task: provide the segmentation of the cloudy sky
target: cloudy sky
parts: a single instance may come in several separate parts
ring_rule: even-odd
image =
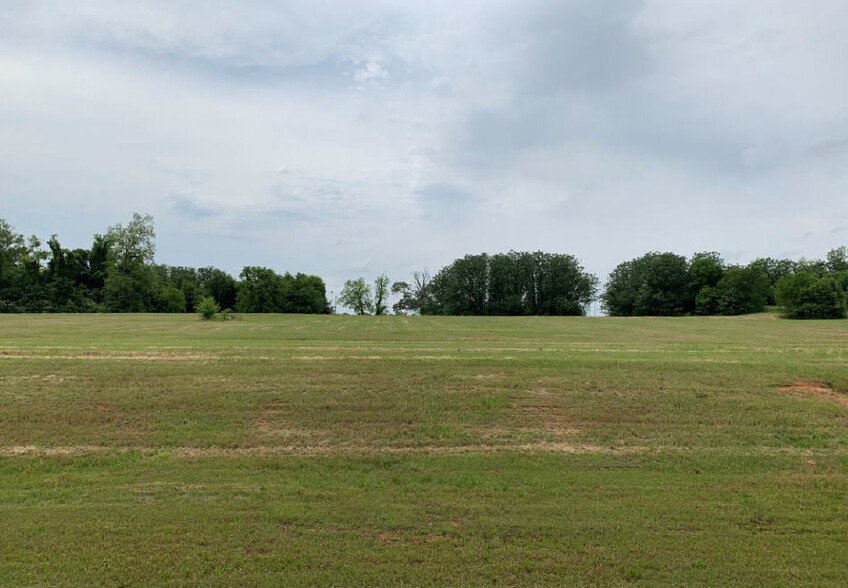
[[[46,237],[55,232],[67,246],[88,246],[91,235],[138,212],[152,213],[157,223],[158,261],[178,265],[216,265],[234,273],[247,264],[321,274],[335,290],[345,278],[386,272],[396,280],[426,266],[434,270],[464,253],[518,249],[573,253],[603,278],[616,263],[651,250],[719,250],[732,262],[764,255],[817,257],[848,240],[848,4],[842,0],[690,0],[463,0],[288,0],[76,1],[0,0],[0,215],[22,232]]]

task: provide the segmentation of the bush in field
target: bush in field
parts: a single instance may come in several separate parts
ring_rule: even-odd
[[[220,312],[220,307],[210,295],[201,299],[196,306],[196,311],[203,319],[208,320],[212,319],[217,314]]]
[[[775,289],[777,302],[783,309],[783,314],[786,318],[805,319],[829,319],[844,318],[846,314],[845,299],[844,293],[837,283],[832,277],[816,275],[810,272],[801,272],[785,276],[778,281]]]

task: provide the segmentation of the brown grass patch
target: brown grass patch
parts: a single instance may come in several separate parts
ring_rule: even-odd
[[[792,384],[781,386],[780,391],[786,394],[798,397],[812,397],[829,401],[844,407],[848,408],[848,394],[842,393],[835,391],[825,383],[809,381],[797,381]]]
[[[580,445],[557,442],[536,442],[523,444],[436,446],[431,445],[415,446],[368,446],[347,444],[343,445],[301,445],[240,447],[130,447],[81,445],[77,446],[38,446],[32,445],[10,446],[0,446],[0,457],[25,456],[57,457],[137,451],[147,455],[168,454],[185,458],[208,458],[281,456],[312,457],[327,455],[451,455],[501,453],[505,452],[536,453],[629,455],[647,452],[650,448],[639,446],[620,446]]]
[[[554,390],[544,387],[537,387],[527,392],[525,397],[514,401],[511,405],[511,410],[517,421],[526,428],[534,428],[550,434],[556,437],[561,437],[575,434],[578,430],[562,405]]]
[[[253,428],[261,441],[277,444],[299,444],[317,446],[324,446],[330,443],[330,432],[323,429],[298,427],[285,418],[285,412],[274,409],[267,409],[253,421]]]
[[[26,359],[49,360],[91,360],[152,361],[191,361],[220,359],[214,355],[191,353],[141,352],[132,352],[112,354],[98,353],[63,354],[42,354],[18,351],[0,351],[0,359]]]
[[[18,384],[31,382],[35,383],[58,384],[64,383],[66,379],[79,379],[75,376],[62,376],[55,374],[51,374],[41,375],[38,374],[34,375],[6,376],[0,376],[0,382],[5,383],[13,383]]]

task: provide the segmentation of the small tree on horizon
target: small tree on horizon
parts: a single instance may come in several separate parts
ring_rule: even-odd
[[[387,302],[389,294],[389,277],[385,274],[381,274],[376,279],[374,285],[374,314],[380,316],[388,313],[388,309]]]
[[[364,278],[357,278],[359,279],[346,281],[338,299],[341,304],[352,309],[357,315],[366,315],[371,314],[374,310],[374,303],[371,292],[370,286],[365,282]]]

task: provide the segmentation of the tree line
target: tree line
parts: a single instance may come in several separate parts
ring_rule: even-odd
[[[584,315],[592,302],[599,299],[606,314],[618,316],[738,315],[763,311],[768,306],[779,306],[787,318],[843,318],[846,314],[846,291],[848,287],[848,249],[841,247],[830,251],[824,260],[758,258],[747,265],[727,264],[717,252],[699,252],[689,258],[670,252],[651,252],[616,266],[599,296],[599,279],[585,270],[576,256],[539,252],[515,252],[463,256],[431,276],[426,270],[413,273],[410,280],[393,282],[381,274],[372,285],[361,278],[347,281],[336,302],[358,314],[487,315]],[[168,266],[155,263],[155,234],[152,216],[135,214],[130,222],[109,227],[105,233],[95,235],[90,248],[65,249],[54,234],[44,245],[36,236],[25,238],[0,218],[0,312],[194,312],[202,307],[205,314],[217,308],[240,312],[324,314],[334,312],[323,280],[315,275],[283,273],[259,266],[245,266],[237,279],[221,269]]]
[[[396,314],[414,313],[431,315],[584,315],[590,304],[599,297],[605,313],[614,316],[738,315],[761,312],[768,306],[779,306],[786,318],[843,318],[846,314],[846,291],[848,287],[848,249],[841,247],[829,252],[824,260],[758,258],[747,265],[727,264],[717,252],[699,252],[690,258],[669,252],[652,252],[620,264],[612,271],[600,297],[597,277],[586,272],[575,257],[561,254],[514,252],[492,255],[469,255],[454,261],[431,278],[427,271],[415,272],[411,282],[394,282],[390,291],[400,299],[392,306]],[[339,301],[359,314],[385,314],[388,278],[381,274],[374,286],[376,303],[372,299],[371,288],[363,278],[347,281]]]
[[[601,298],[605,312],[614,316],[736,315],[760,312],[768,306],[778,305],[786,318],[843,318],[846,313],[846,290],[848,286],[848,249],[841,247],[829,252],[824,260],[758,258],[746,265],[727,264],[716,252],[697,253],[689,259],[677,254],[653,252],[620,264],[611,273]]]
[[[54,234],[45,245],[35,236],[26,239],[0,218],[0,312],[194,312],[204,298],[211,298],[220,309],[247,312],[330,313],[325,284],[320,277],[301,274],[278,274],[267,268],[245,267],[237,280],[225,271],[212,267],[198,268],[169,266],[155,263],[155,234],[152,216],[135,214],[129,223],[113,225],[103,234],[94,235],[91,248],[66,249]]]

